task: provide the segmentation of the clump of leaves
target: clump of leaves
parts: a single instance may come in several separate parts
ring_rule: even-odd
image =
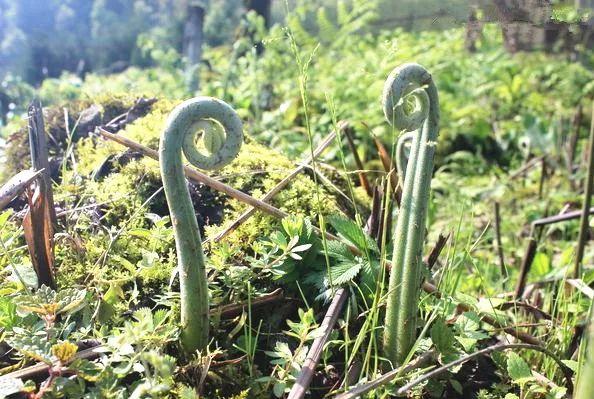
[[[77,358],[78,346],[71,340],[77,323],[71,320],[72,315],[87,305],[87,291],[73,288],[67,289],[57,292],[44,285],[34,293],[27,292],[13,299],[14,306],[17,312],[24,317],[23,322],[19,326],[13,325],[11,331],[6,333],[5,342],[22,356],[24,362],[31,361],[40,362],[46,364],[48,368],[48,377],[38,387],[31,381],[24,382],[19,379],[5,379],[7,383],[2,383],[0,394],[7,395],[18,392],[25,392],[33,399],[41,398],[49,392],[65,394],[77,389],[85,382],[95,382],[101,370],[101,366],[82,358]],[[76,383],[66,377],[72,375],[79,377],[81,383]]]
[[[260,378],[258,381],[272,384],[272,391],[276,397],[281,398],[289,390],[301,371],[301,366],[305,361],[309,348],[307,344],[315,339],[319,333],[312,308],[305,311],[302,308],[298,310],[299,321],[295,322],[288,320],[289,331],[284,331],[288,337],[292,338],[297,342],[293,350],[287,341],[277,341],[273,350],[264,352],[273,359],[270,362],[274,367],[270,376]]]
[[[323,258],[320,254],[322,247],[322,242],[313,229],[313,225],[309,219],[295,216],[290,216],[282,220],[282,230],[274,231],[267,240],[262,243],[258,259],[252,260],[255,264],[269,271],[275,281],[298,291],[298,284],[303,284],[308,290],[319,288],[320,279],[325,269],[325,263]]]
[[[355,221],[339,215],[331,215],[328,219],[329,223],[339,234],[341,241],[331,240],[323,241],[314,230],[310,219],[296,216],[290,216],[282,220],[282,229],[272,233],[266,242],[264,241],[258,259],[252,259],[255,265],[269,270],[275,280],[279,283],[295,289],[300,289],[305,293],[316,293],[321,298],[326,298],[332,288],[353,284],[357,285],[366,296],[375,291],[380,255],[380,251],[375,241],[358,226]],[[356,247],[362,256],[354,255],[350,247]]]
[[[339,215],[333,215],[329,218],[329,222],[344,242],[338,241],[329,241],[327,244],[327,250],[328,254],[334,261],[329,270],[329,284],[332,286],[341,286],[352,283],[357,284],[363,294],[367,296],[375,292],[377,282],[380,260],[380,250],[376,242],[353,220]],[[362,255],[358,256],[354,255],[347,243],[356,248]],[[355,279],[359,276],[359,280]]]

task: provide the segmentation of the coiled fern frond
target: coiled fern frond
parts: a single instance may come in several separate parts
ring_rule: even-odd
[[[199,229],[183,170],[182,151],[189,162],[200,169],[214,169],[222,167],[232,161],[238,153],[243,142],[242,123],[235,111],[227,103],[210,97],[198,97],[184,102],[175,108],[168,118],[160,143],[159,153],[161,174],[172,222],[176,244],[180,284],[181,308],[181,343],[184,350],[189,353],[205,348],[208,342],[209,312],[208,290],[204,256]],[[199,134],[202,138],[206,153],[199,151],[195,145]]]
[[[402,199],[393,240],[394,246],[386,313],[384,341],[386,356],[395,366],[403,363],[413,346],[416,336],[418,305],[421,280],[421,259],[425,233],[425,224],[433,166],[435,147],[438,134],[439,106],[437,90],[429,73],[419,64],[405,64],[392,71],[385,83],[383,94],[383,105],[385,117],[394,128],[403,131],[397,144],[397,165],[402,183]],[[405,144],[410,143],[410,155],[406,154]]]

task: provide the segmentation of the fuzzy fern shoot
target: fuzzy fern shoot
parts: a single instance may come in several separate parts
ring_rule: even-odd
[[[182,150],[187,160],[196,167],[203,169],[214,169],[222,167],[232,161],[238,153],[243,141],[242,123],[236,112],[227,104],[211,97],[196,97],[177,106],[168,118],[165,129],[161,137],[159,152],[161,174],[172,221],[177,250],[181,301],[181,345],[188,354],[203,348],[208,344],[208,315],[209,307],[207,282],[204,257],[198,225],[183,171]],[[201,133],[207,154],[203,154],[196,147],[196,138]]]
[[[421,280],[421,258],[425,232],[425,221],[430,189],[436,140],[438,135],[439,107],[437,90],[429,73],[419,64],[405,64],[392,71],[384,85],[383,104],[385,117],[394,129],[406,132],[400,136],[397,148],[397,164],[403,180],[401,208],[398,216],[394,238],[394,248],[387,303],[384,342],[385,356],[396,366],[404,362],[415,341],[419,295]],[[407,160],[403,143],[411,139],[410,152]]]

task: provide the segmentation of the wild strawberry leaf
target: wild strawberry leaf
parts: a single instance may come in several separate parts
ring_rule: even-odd
[[[329,271],[329,279],[332,285],[337,286],[343,285],[352,281],[358,274],[362,267],[361,262],[357,261],[352,262],[342,262],[332,266]]]
[[[340,236],[363,252],[370,250],[379,254],[379,249],[375,241],[365,233],[361,227],[356,224],[356,222],[346,217],[339,215],[331,215],[328,219],[329,223],[333,226]]]

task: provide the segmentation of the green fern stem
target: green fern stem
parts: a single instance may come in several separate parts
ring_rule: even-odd
[[[401,205],[396,225],[394,240],[394,248],[387,301],[384,341],[384,348],[386,356],[395,366],[403,363],[414,344],[416,336],[418,305],[421,280],[422,252],[425,235],[425,224],[431,181],[436,140],[438,135],[439,107],[437,90],[429,73],[419,64],[405,64],[392,71],[384,85],[383,98],[384,115],[394,128],[406,132],[415,132],[401,134],[397,148],[397,167],[404,176]],[[405,141],[411,141],[410,152],[407,161],[404,147]]]
[[[574,399],[589,399],[594,398],[594,317],[594,309],[591,305],[589,321],[585,335],[587,339],[582,339],[582,345],[586,347],[582,351],[582,362],[579,371],[579,375],[577,378],[577,387]]]
[[[171,217],[176,244],[180,285],[181,307],[181,344],[187,354],[207,347],[209,323],[208,317],[209,307],[209,299],[204,254],[202,249],[200,232],[183,171],[182,150],[187,160],[196,167],[203,169],[214,169],[222,167],[232,161],[238,153],[243,141],[242,122],[234,110],[227,104],[217,99],[208,97],[197,97],[184,102],[175,108],[168,118],[165,129],[161,137],[159,152],[161,174]],[[196,149],[196,141],[200,133],[207,155]]]

